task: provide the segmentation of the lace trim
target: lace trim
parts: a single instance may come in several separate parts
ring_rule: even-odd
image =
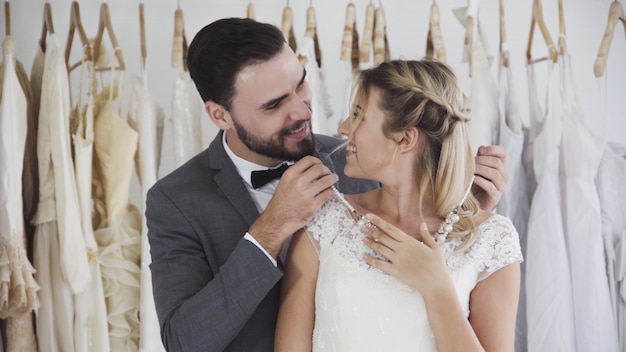
[[[523,260],[517,232],[509,219],[500,215],[495,214],[477,227],[478,235],[476,240],[469,248],[462,252],[456,251],[462,244],[461,239],[450,239],[442,245],[449,271],[454,272],[468,265],[472,265],[479,274],[478,281],[482,280],[499,269],[509,264]],[[363,260],[363,254],[367,253],[382,259],[383,257],[374,252],[362,242],[366,236],[361,233],[359,228],[349,212],[337,196],[333,196],[314,217],[307,226],[307,231],[314,247],[323,249],[331,248],[352,264],[367,270],[375,270]]]
[[[17,317],[30,312],[39,308],[39,300],[37,294],[39,287],[33,276],[35,270],[32,265],[28,260],[24,246],[17,238],[23,237],[21,234],[13,235],[8,238],[4,237],[0,242],[0,318]]]

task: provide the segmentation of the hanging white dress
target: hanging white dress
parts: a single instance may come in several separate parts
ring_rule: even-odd
[[[2,44],[3,50],[0,108],[0,196],[0,247],[0,318],[6,318],[7,336],[7,351],[36,351],[31,312],[39,307],[37,292],[39,288],[33,276],[35,270],[27,257],[25,246],[25,231],[23,213],[22,186],[22,176],[27,132],[28,108],[27,99],[18,77],[15,53],[15,43],[13,37],[7,36]]]
[[[604,149],[604,141],[592,134],[585,124],[582,110],[577,101],[569,53],[560,55],[561,65],[561,81],[563,97],[563,137],[561,149],[561,165],[565,168],[561,174],[561,186],[564,191],[564,226],[572,279],[575,324],[576,328],[576,343],[578,351],[618,351],[618,337],[611,304],[608,281],[606,274],[606,262],[602,237],[600,203],[597,189],[594,182]]]
[[[470,7],[455,10],[458,19],[465,26],[467,25],[466,17],[471,16],[474,20],[472,21],[473,29],[472,42],[470,46],[470,50],[467,54],[471,63],[470,67],[471,83],[470,99],[471,119],[469,123],[469,128],[471,143],[475,153],[481,145],[492,145],[497,139],[499,117],[498,96],[498,88],[490,69],[490,64],[484,40],[481,36],[482,32],[478,23],[478,2],[476,1]]]
[[[527,237],[526,268],[526,297],[528,332],[528,352],[559,351],[576,351],[576,347],[571,276],[562,220],[561,195],[559,177],[559,158],[562,130],[560,118],[559,93],[560,84],[558,68],[550,61],[548,81],[546,114],[541,113],[541,108],[530,105],[531,114],[539,112],[542,116],[531,116],[531,118],[542,123],[542,127],[533,144],[533,156],[534,170],[537,180],[537,187],[531,205]],[[529,86],[529,95],[536,94],[537,86]]]
[[[78,102],[73,111],[73,119],[76,123],[76,129],[71,133],[74,146],[74,160],[75,174],[81,215],[80,216],[89,263],[88,263],[92,279],[82,292],[74,296],[75,313],[74,318],[74,335],[76,351],[105,352],[110,351],[108,334],[107,315],[99,260],[98,247],[94,235],[92,221],[93,204],[92,199],[92,169],[94,108],[96,89],[95,67],[93,62],[87,60],[81,67],[81,77]],[[81,103],[83,72],[87,65],[88,77],[88,102],[84,108]]]
[[[62,51],[54,34],[48,34],[46,41],[45,64],[42,81],[37,144],[39,165],[40,199],[34,222],[37,226],[34,242],[34,264],[37,271],[35,278],[41,287],[40,294],[41,307],[37,315],[37,335],[40,348],[50,352],[58,351],[69,352],[74,351],[73,326],[74,310],[73,294],[82,292],[91,279],[82,231],[76,186],[70,149],[69,122],[70,110],[68,77]]]
[[[146,73],[144,68],[142,76],[133,76],[133,87],[128,117],[128,123],[138,134],[138,149],[135,161],[135,165],[141,188],[141,203],[145,214],[146,193],[158,179],[158,173],[162,140],[164,113],[162,108],[156,104],[148,89]],[[146,219],[144,214],[142,218],[141,249],[141,283],[140,306],[140,351],[155,352],[164,350],[160,336],[160,328],[156,312],[152,288],[151,272],[149,266],[151,262],[150,247],[147,235]]]
[[[174,151],[174,155],[175,167],[180,166],[203,149],[202,143],[201,124],[202,105],[196,88],[188,72],[180,68],[175,68],[176,75],[172,103],[172,114],[171,121],[173,129]]]
[[[315,53],[315,42],[311,37],[305,36],[300,42],[297,52],[298,57],[303,64],[307,72],[306,79],[312,91],[311,106],[312,113],[311,118],[312,132],[327,135],[329,134],[328,119],[332,114],[329,102],[329,96],[323,78],[321,69],[317,65]]]
[[[99,247],[102,278],[108,316],[110,351],[120,351],[131,352],[139,350],[139,322],[141,239],[141,215],[135,206],[129,203],[129,189],[138,137],[136,132],[121,118],[112,105],[111,98],[106,98],[96,116],[94,126],[94,162],[93,177],[96,189],[94,201],[100,215],[94,234]],[[100,96],[107,97],[106,91]]]
[[[620,351],[626,351],[626,201],[626,185],[624,181],[626,177],[626,146],[613,145],[605,144],[602,157],[596,178],[596,183],[600,200],[602,223],[602,235],[606,256],[607,274],[613,312],[618,334]]]
[[[527,227],[530,210],[530,204],[526,182],[526,173],[522,159],[522,153],[524,146],[523,122],[514,85],[511,66],[505,67],[502,58],[499,69],[499,104],[500,114],[498,144],[507,148],[507,158],[506,167],[509,178],[506,189],[502,195],[497,207],[497,212],[511,219],[519,235],[522,255],[526,256],[526,245]],[[527,350],[527,330],[525,290],[520,291],[516,324],[515,345],[515,351],[520,352]],[[521,264],[521,287],[525,287],[525,272],[526,262]],[[503,43],[502,56],[508,52],[507,45]]]

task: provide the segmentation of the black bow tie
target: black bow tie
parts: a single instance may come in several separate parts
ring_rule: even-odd
[[[282,175],[291,165],[283,164],[279,167],[274,169],[263,170],[259,171],[251,171],[251,181],[253,188],[257,189],[276,179],[280,178]]]

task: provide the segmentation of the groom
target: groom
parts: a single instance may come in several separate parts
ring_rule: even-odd
[[[199,30],[189,47],[188,67],[210,118],[221,130],[207,149],[155,184],[148,194],[146,212],[152,259],[151,269],[156,308],[160,323],[162,340],[168,351],[273,351],[274,335],[282,273],[280,255],[283,245],[295,231],[306,225],[323,203],[331,197],[333,183],[343,193],[363,193],[378,186],[370,181],[350,179],[343,174],[345,150],[333,151],[341,144],[340,140],[311,133],[311,91],[305,79],[307,74],[277,27],[247,19],[228,18],[216,21]],[[484,154],[477,157],[477,192],[483,208],[493,209],[506,185],[505,150],[499,146],[483,147]],[[290,165],[280,179],[258,177],[257,171],[278,168],[282,165]]]

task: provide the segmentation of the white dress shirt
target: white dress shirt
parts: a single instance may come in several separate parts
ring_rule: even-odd
[[[233,162],[247,189],[259,213],[262,213],[269,203],[275,192],[280,180],[276,179],[257,189],[254,188],[251,183],[251,172],[254,171],[270,169],[275,167],[269,168],[246,160],[236,155],[229,147],[226,141],[226,134],[224,132],[222,142],[225,150],[227,154]],[[277,260],[272,257],[256,240],[250,233],[246,232],[244,238],[252,243],[262,251],[275,266],[277,266]],[[289,240],[287,240],[283,246],[280,254],[281,260],[284,259],[288,245]],[[279,167],[283,163],[279,163],[275,168]],[[286,162],[289,164],[293,164],[293,162]]]

